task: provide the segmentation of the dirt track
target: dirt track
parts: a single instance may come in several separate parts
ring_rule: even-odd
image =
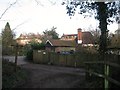
[[[29,74],[26,84],[25,83],[22,87],[21,85],[21,88],[84,88],[85,74],[84,69],[74,68],[66,67],[52,66],[48,65],[32,64],[25,64],[20,66],[25,69],[29,72]]]

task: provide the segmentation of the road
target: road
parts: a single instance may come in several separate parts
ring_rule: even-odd
[[[20,66],[29,72],[29,75],[26,83],[22,86],[19,87],[21,88],[84,88],[85,86],[85,73],[84,69],[78,68],[63,67],[57,66],[44,65],[38,64],[25,64],[27,65],[22,65]]]
[[[18,56],[18,60],[17,64],[22,68],[28,72],[28,75],[26,83],[24,85],[17,87],[20,88],[84,88],[85,86],[85,70],[81,68],[64,67],[50,65],[46,65],[30,63],[26,61],[25,62],[25,57],[23,56]],[[12,56],[4,56],[4,58],[9,59],[10,62],[14,62],[15,61],[14,58],[16,57]]]

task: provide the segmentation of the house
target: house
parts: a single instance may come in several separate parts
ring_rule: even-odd
[[[63,35],[60,40],[70,41],[71,40],[76,40],[77,44],[82,44],[82,46],[93,46],[95,44],[94,39],[91,33],[87,31],[88,32],[82,32],[82,29],[80,28],[79,27],[78,32],[77,34],[63,34]]]
[[[77,34],[63,34],[63,37],[62,35],[61,40],[75,40],[77,38]]]
[[[66,51],[75,51],[76,42],[74,41],[68,41],[62,40],[50,39],[52,40],[47,40],[45,45],[47,46],[45,46],[47,51],[59,52]]]
[[[18,44],[23,46],[30,43],[32,41],[38,42],[41,43],[42,42],[41,38],[43,37],[39,34],[30,33],[28,34],[21,34],[16,40],[16,41]]]
[[[63,34],[63,35],[60,39],[56,40],[55,39],[49,40],[46,41],[46,50],[49,51],[59,52],[64,51],[76,51],[79,45],[82,45],[84,47],[91,46],[89,47],[94,46],[94,40],[92,34],[89,32],[82,32],[82,29],[79,28],[78,30],[78,34]]]

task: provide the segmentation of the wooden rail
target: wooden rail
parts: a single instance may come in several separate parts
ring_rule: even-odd
[[[120,86],[120,82],[112,78],[107,75],[102,74],[94,72],[90,67],[89,69],[89,65],[97,64],[101,64],[113,67],[120,68],[120,65],[119,64],[106,61],[107,62],[103,61],[93,61],[91,62],[85,62],[85,63],[88,68],[88,70],[86,70],[86,72],[94,75],[99,77],[103,78],[108,81],[115,84],[115,85]],[[109,72],[109,71],[108,70],[108,72]]]
[[[87,70],[85,71],[96,76],[103,78],[105,78],[112,83],[116,84],[116,85],[120,86],[120,82],[110,77],[105,76],[105,75],[94,72],[90,70]]]
[[[115,67],[120,68],[120,65],[119,64],[106,61],[107,62],[103,61],[93,61],[91,62],[85,62],[85,64],[104,64]]]

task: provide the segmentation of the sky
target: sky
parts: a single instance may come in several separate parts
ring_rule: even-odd
[[[9,22],[11,29],[14,30],[15,34],[16,34],[16,38],[22,33],[38,33],[42,34],[42,32],[48,29],[49,31],[53,26],[58,28],[56,30],[56,31],[59,35],[60,36],[64,34],[75,34],[77,33],[77,29],[80,28],[84,31],[88,31],[91,26],[94,30],[99,24],[99,22],[98,21],[93,18],[95,17],[89,17],[85,18],[81,15],[76,13],[75,16],[70,19],[70,18],[66,13],[67,11],[65,6],[60,4],[62,3],[62,0],[37,0],[38,2],[37,4],[36,0],[18,0],[16,4],[14,5],[9,9],[7,11],[0,20],[0,30],[1,32],[4,28],[7,22]],[[5,10],[10,4],[16,1],[17,0],[0,0],[0,17]],[[110,30],[110,32],[114,33],[114,31],[118,29],[118,25],[115,23],[108,26],[108,30]]]

